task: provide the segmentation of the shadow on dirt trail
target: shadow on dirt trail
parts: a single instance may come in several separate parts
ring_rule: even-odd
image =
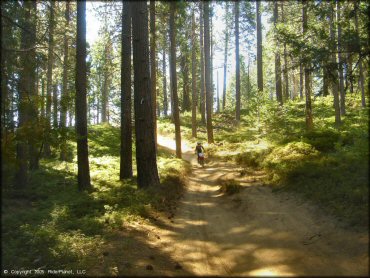
[[[195,275],[264,275],[368,275],[368,234],[364,232],[357,232],[344,229],[339,223],[329,217],[322,215],[319,208],[292,194],[284,193],[272,193],[271,189],[260,182],[261,173],[254,173],[241,178],[238,165],[209,160],[204,169],[196,164],[196,157],[184,141],[186,153],[182,157],[192,163],[192,173],[189,178],[187,191],[180,203],[173,220],[163,219],[157,230],[161,237],[158,247],[181,264],[184,269]],[[240,193],[229,196],[224,195],[220,192],[219,179],[224,177],[237,179],[244,188]]]
[[[198,165],[192,149],[183,142],[185,152],[182,157],[192,163],[192,172],[188,179],[187,189],[173,217],[158,217],[155,222],[140,223],[136,228],[141,233],[137,239],[142,245],[142,250],[132,251],[145,259],[153,253],[158,257],[151,262],[155,269],[149,273],[142,271],[143,267],[121,272],[130,275],[150,275],[191,276],[196,275],[249,276],[302,276],[325,275],[368,276],[368,233],[345,230],[339,223],[329,217],[321,214],[320,209],[294,195],[286,193],[272,193],[271,189],[261,183],[260,178],[264,174],[250,172],[247,176],[241,177],[239,167],[231,163],[209,161],[204,168]],[[228,196],[220,193],[218,181],[220,177],[233,178],[239,181],[243,188],[239,193]],[[174,143],[172,139],[159,136],[158,140],[165,148],[174,149]],[[144,265],[147,261],[138,263]]]

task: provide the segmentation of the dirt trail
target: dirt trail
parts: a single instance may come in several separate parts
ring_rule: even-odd
[[[147,249],[143,249],[141,254],[157,249],[156,258],[142,260],[142,265],[149,263],[154,267],[149,271],[142,267],[133,268],[126,274],[147,275],[179,275],[266,276],[329,275],[333,276],[344,275],[353,276],[368,275],[368,236],[367,232],[350,231],[329,217],[322,215],[317,207],[302,200],[294,195],[286,193],[273,193],[270,188],[262,185],[259,181],[259,177],[262,173],[254,172],[241,177],[238,166],[231,163],[209,162],[204,169],[197,165],[193,153],[184,145],[186,152],[183,157],[192,163],[193,172],[189,178],[188,187],[173,218],[159,218],[156,225],[148,224],[137,226],[146,235],[141,238],[147,245]],[[220,193],[218,178],[236,178],[244,186],[240,193],[229,196]],[[158,143],[174,148],[173,144],[161,136]]]

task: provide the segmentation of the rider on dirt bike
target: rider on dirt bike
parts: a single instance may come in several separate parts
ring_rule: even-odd
[[[199,164],[200,162],[200,154],[203,154],[204,152],[204,148],[200,142],[198,142],[196,147],[195,150],[197,155],[198,161]]]

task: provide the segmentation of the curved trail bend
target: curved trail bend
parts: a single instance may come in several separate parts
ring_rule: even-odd
[[[192,173],[188,180],[188,187],[173,217],[160,217],[155,224],[138,225],[137,229],[145,230],[146,235],[140,239],[148,245],[148,252],[156,250],[156,260],[142,260],[136,268],[130,270],[127,274],[146,275],[179,275],[266,276],[329,275],[333,276],[342,275],[355,276],[368,275],[368,234],[364,232],[352,231],[344,228],[330,217],[322,215],[317,207],[292,194],[284,193],[272,193],[271,188],[262,185],[257,179],[263,174],[257,172],[241,177],[237,166],[231,163],[211,162],[204,168],[198,166],[192,150],[184,145],[185,152],[183,158],[192,163]],[[244,188],[237,194],[227,196],[220,193],[218,179],[223,177],[238,179]],[[174,142],[162,136],[158,136],[159,144],[174,149]],[[153,266],[153,270],[149,271],[142,267],[149,263]],[[146,251],[142,250],[141,256],[148,257]]]

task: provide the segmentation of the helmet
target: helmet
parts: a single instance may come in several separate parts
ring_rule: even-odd
[[[201,145],[201,142],[197,142],[197,145]]]

